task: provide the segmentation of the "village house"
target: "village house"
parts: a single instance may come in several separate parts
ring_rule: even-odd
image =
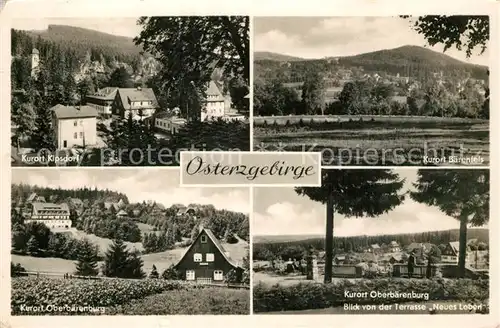
[[[177,134],[180,130],[182,128],[187,124],[187,120],[179,117],[168,112],[163,112],[156,115],[154,121],[154,126],[159,130],[167,133],[173,135]]]
[[[45,225],[49,228],[71,228],[70,211],[68,205],[65,203],[61,204],[45,203],[35,202],[31,204],[31,216],[23,222],[26,224],[33,222],[41,223]]]
[[[207,88],[206,93],[206,99],[205,99],[201,114],[201,121],[216,119],[224,116],[225,112],[225,99],[221,91],[217,85],[215,81],[210,81]]]
[[[388,246],[388,251],[394,253],[401,252],[401,248],[397,241],[391,241]]]
[[[128,214],[125,210],[121,209],[123,210],[118,211],[118,213],[116,213],[116,217],[119,218],[125,218],[129,215]]]
[[[27,203],[40,202],[46,202],[45,197],[37,195],[35,192],[32,192],[28,197],[26,200]]]
[[[58,149],[64,149],[71,148],[75,146],[84,147],[91,145],[95,145],[97,142],[97,137],[96,122],[97,112],[95,108],[90,106],[65,106],[59,104],[51,108],[53,115],[53,127],[56,139],[56,144]]]
[[[112,114],[112,107],[118,88],[114,87],[107,87],[97,91],[95,94],[86,96],[86,104],[92,107],[96,108],[98,115],[104,118],[109,118]]]
[[[447,243],[445,249],[442,251],[441,256],[441,261],[444,263],[458,263],[459,251],[459,247],[460,245],[458,241],[454,241],[456,242],[451,242]],[[466,258],[470,250],[469,245],[467,245],[466,250]]]
[[[112,114],[117,115],[122,118],[128,118],[130,113],[132,115],[133,119],[140,120],[150,117],[153,115],[158,107],[158,103],[155,95],[153,89],[137,87],[138,88],[120,88],[116,91],[115,98],[112,105]]]
[[[380,246],[377,244],[372,244],[368,249],[369,253],[371,253],[376,254],[381,252],[382,251]]]
[[[175,269],[182,273],[187,281],[195,281],[203,283],[222,282],[227,274],[234,269],[238,280],[240,279],[244,270],[230,258],[229,253],[226,252],[219,241],[210,229],[204,229],[202,226],[198,235],[179,262],[175,265]]]

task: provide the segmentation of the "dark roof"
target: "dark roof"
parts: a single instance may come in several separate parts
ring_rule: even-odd
[[[240,268],[226,253],[225,249],[224,248],[220,242],[215,236],[211,230],[205,228],[200,231],[198,235],[195,239],[194,241],[178,262],[177,264],[181,263],[182,261],[188,253],[190,248],[195,244],[202,234],[204,231],[206,234],[211,240],[222,255],[229,264],[236,268]]]
[[[146,108],[157,107],[158,103],[155,95],[153,89],[149,88],[119,88],[117,92],[119,95],[122,103],[125,109],[132,109],[130,102],[148,101],[152,101],[153,103],[152,105],[136,107],[138,106],[133,107],[135,108]]]
[[[89,95],[88,94],[87,98],[92,98],[104,100],[112,100],[115,98],[118,88],[116,87],[107,87],[97,91],[95,94]]]
[[[73,118],[96,117],[97,117],[97,112],[95,108],[90,106],[78,106],[78,108],[73,106],[66,106],[59,104],[50,109],[58,119]]]

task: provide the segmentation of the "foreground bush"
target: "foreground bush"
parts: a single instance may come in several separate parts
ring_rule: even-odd
[[[414,293],[429,293],[429,301],[436,300],[483,301],[489,298],[489,281],[464,279],[450,280],[431,280],[425,279],[421,280],[407,279],[379,279],[375,280],[359,280],[354,282],[347,280],[330,284],[302,283],[291,286],[274,285],[270,287],[260,283],[253,289],[253,306],[255,312],[266,312],[313,309],[344,306],[344,303],[369,304],[375,305],[416,301],[423,301],[420,299],[396,298],[382,298],[362,297],[348,298],[344,296],[345,291],[360,293],[376,291],[385,292]]]
[[[203,314],[249,314],[250,304],[250,292],[246,290],[207,287],[195,290],[194,289],[184,290],[173,290],[165,293],[149,296],[140,300],[134,300],[126,304],[106,309],[106,315],[118,314],[129,315],[159,315],[180,314],[184,315]]]
[[[13,315],[20,315],[49,314],[49,313],[32,313],[26,312],[26,308],[32,306],[37,308],[50,306],[73,307],[108,307],[123,304],[134,299],[140,299],[150,295],[161,293],[165,291],[187,289],[195,287],[179,282],[156,279],[133,280],[117,279],[95,280],[65,279],[60,279],[25,277],[12,279],[11,311]],[[92,313],[71,313],[78,315]],[[52,309],[50,314],[57,314]],[[68,311],[61,311],[65,313]]]

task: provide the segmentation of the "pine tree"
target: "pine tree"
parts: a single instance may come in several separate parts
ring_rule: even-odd
[[[39,246],[38,242],[34,236],[33,237],[32,235],[27,244],[27,250],[28,254],[35,256],[38,255],[39,250]]]
[[[95,276],[99,273],[98,264],[98,247],[90,242],[89,240],[83,239],[78,245],[77,249],[77,253],[76,274],[83,276]]]
[[[152,270],[149,277],[152,278],[159,278],[159,275],[156,267],[153,263]]]
[[[145,277],[145,274],[142,269],[143,265],[143,261],[140,256],[140,253],[137,251],[133,251],[128,254],[128,256],[124,274],[122,277],[127,278],[140,279]]]
[[[105,255],[104,263],[102,269],[103,274],[108,277],[123,277],[126,275],[128,267],[128,259],[129,253],[127,250],[125,245],[122,240],[114,240],[113,244],[109,248]]]
[[[334,231],[334,213],[338,213],[349,217],[374,217],[387,212],[399,205],[404,200],[404,196],[398,193],[402,188],[405,181],[400,179],[398,174],[386,169],[366,170],[351,169],[349,170],[322,170],[322,187],[302,187],[294,189],[298,194],[307,196],[312,200],[326,204],[326,223],[325,246],[325,270],[324,283],[332,283],[332,276],[334,248],[333,229]]]

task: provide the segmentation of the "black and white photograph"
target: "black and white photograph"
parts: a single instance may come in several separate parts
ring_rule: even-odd
[[[489,100],[490,16],[406,16],[342,17],[255,17],[253,21],[253,149],[257,151],[309,151],[322,152],[324,166],[444,166],[448,167],[487,166],[490,160],[489,145]]]
[[[323,169],[321,187],[275,188],[254,188],[252,227],[252,262],[253,312],[260,314],[488,314],[490,294],[489,267],[490,253],[489,230],[489,171],[485,169],[431,169],[400,168],[396,169]]]
[[[18,316],[45,315],[96,315],[250,314],[249,231],[250,196],[247,188],[180,188],[178,170],[125,168],[121,169],[101,169],[58,170],[32,168],[28,169],[13,169],[11,191],[11,314]]]
[[[11,166],[179,166],[179,151],[185,150],[216,151],[250,151],[249,106],[249,16],[187,16],[159,17],[62,18],[18,19],[12,21],[11,43]]]

